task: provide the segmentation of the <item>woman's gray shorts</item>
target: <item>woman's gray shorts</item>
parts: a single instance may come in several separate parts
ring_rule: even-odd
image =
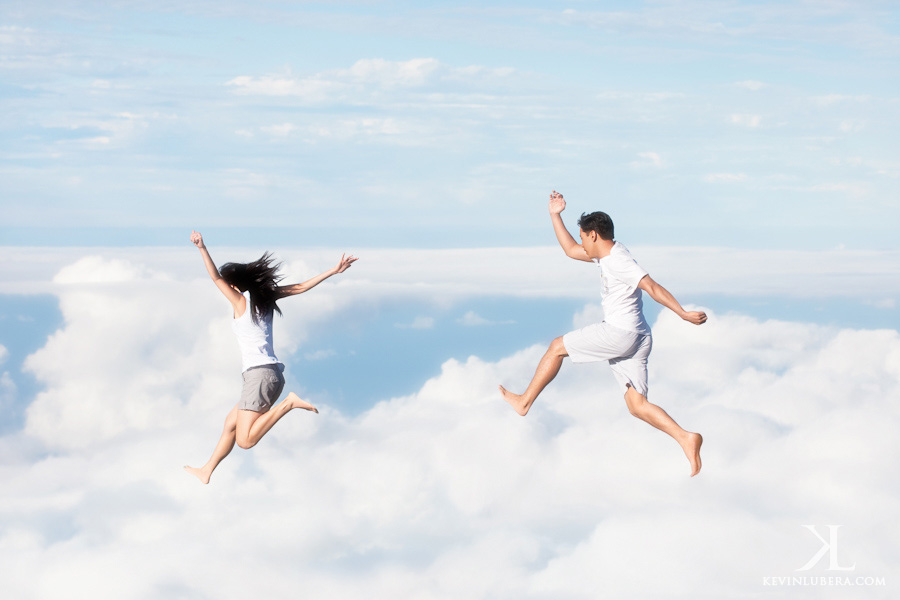
[[[652,348],[652,338],[650,334],[644,334],[620,329],[610,325],[604,321],[563,335],[563,343],[571,360],[576,363],[607,360],[619,384],[626,389],[629,384],[639,393],[646,397],[648,393],[647,359]]]
[[[243,372],[243,385],[241,397],[237,409],[248,410],[264,413],[269,410],[278,399],[285,385],[285,380],[283,374],[284,364],[275,364],[252,367]]]

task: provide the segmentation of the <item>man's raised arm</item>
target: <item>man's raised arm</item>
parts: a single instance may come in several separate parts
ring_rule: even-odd
[[[577,242],[569,232],[562,221],[561,212],[565,209],[566,205],[563,196],[554,190],[550,197],[549,209],[552,223],[558,242],[564,251],[566,255],[574,259],[590,262],[590,258],[585,251],[582,245]]]

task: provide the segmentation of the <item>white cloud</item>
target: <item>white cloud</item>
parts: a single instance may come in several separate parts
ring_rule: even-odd
[[[579,329],[587,326],[593,323],[602,322],[604,313],[600,304],[589,303],[584,306],[584,308],[573,316],[573,329]]]
[[[481,316],[474,311],[471,310],[466,312],[463,316],[457,319],[457,323],[468,327],[492,325],[503,324],[512,324],[516,322],[512,320],[492,321]]]
[[[429,125],[412,120],[392,118],[366,118],[352,119],[341,118],[337,119],[324,119],[303,129],[311,142],[319,139],[344,141],[354,138],[377,138],[382,142],[403,135],[402,143],[410,145],[420,145],[426,142],[421,136],[428,136],[431,130]]]
[[[862,198],[869,194],[870,188],[867,183],[853,182],[836,182],[834,183],[828,183],[811,186],[810,191],[817,192],[836,192],[841,193],[856,199]]]
[[[332,349],[323,349],[312,352],[306,352],[303,356],[305,360],[314,361],[322,360],[333,357],[337,355],[336,351]]]
[[[229,197],[244,200],[251,200],[260,198],[267,190],[273,186],[273,179],[268,175],[259,173],[241,168],[228,169],[223,171],[222,176],[221,183],[223,187],[224,194]]]
[[[730,117],[731,122],[734,124],[750,128],[756,128],[760,126],[762,117],[760,115],[748,114],[732,114]]]
[[[747,175],[743,173],[712,173],[704,176],[703,181],[710,183],[735,183],[747,181]]]
[[[588,264],[566,259],[557,246],[516,248],[421,249],[349,248],[303,250],[273,249],[286,262],[292,277],[307,277],[328,268],[345,250],[363,258],[348,276],[329,285],[350,290],[350,296],[378,299],[399,297],[431,300],[442,296],[450,301],[501,294],[529,298],[573,298],[589,301],[596,298],[596,269]],[[628,245],[641,264],[662,283],[682,296],[702,297],[706,292],[739,296],[780,295],[790,297],[856,298],[863,296],[900,296],[899,252],[840,248],[818,251]],[[155,280],[166,277],[183,283],[205,275],[187,241],[182,248],[0,248],[0,293],[55,293],[61,284],[48,283],[59,272],[74,273],[70,265],[90,256],[92,262],[78,263],[78,278],[86,282],[101,277],[122,279],[148,277]],[[220,260],[254,260],[261,252],[246,248],[219,247],[215,251]],[[267,181],[245,171],[228,171],[235,183],[250,187],[266,185]],[[527,264],[540,278],[521,276],[521,264]],[[854,286],[834,286],[835,279],[853,277]],[[92,274],[94,260],[107,265],[101,275]],[[845,188],[823,188],[816,191],[852,191]]]
[[[845,119],[841,121],[839,127],[842,133],[857,133],[861,131],[865,128],[867,123],[865,119]]]
[[[433,317],[425,316],[418,316],[413,319],[411,323],[396,323],[395,326],[402,329],[418,329],[416,330],[432,329],[435,324],[435,320]]]
[[[53,279],[54,284],[105,284],[135,282],[142,280],[164,280],[169,279],[165,274],[153,271],[142,265],[128,261],[114,258],[108,259],[98,255],[92,255],[81,259],[70,265],[63,267]]]
[[[408,89],[412,90],[443,81],[458,83],[491,82],[511,76],[516,70],[507,67],[489,68],[482,66],[451,67],[431,58],[419,58],[403,61],[396,61],[375,58],[359,60],[348,68],[330,70],[306,76],[299,76],[288,70],[281,73],[257,76],[243,75],[232,78],[226,83],[236,94],[281,97],[290,97],[302,102],[316,103],[327,102],[346,102],[352,104],[364,104],[376,100],[371,95],[383,91]]]
[[[46,389],[31,406],[24,432],[2,437],[5,494],[0,502],[0,585],[10,596],[40,599],[69,595],[124,599],[176,594],[219,598],[259,592],[260,573],[268,590],[295,589],[299,582],[310,597],[583,598],[599,587],[619,599],[672,593],[707,598],[758,595],[763,576],[792,575],[819,547],[801,525],[843,523],[842,557],[859,565],[859,573],[895,579],[900,562],[890,529],[882,523],[896,521],[900,414],[900,334],[895,331],[860,331],[714,314],[707,325],[694,328],[665,311],[654,325],[655,348],[651,357],[651,397],[686,427],[704,433],[704,472],[691,480],[686,460],[671,439],[631,417],[606,366],[566,364],[525,420],[515,415],[496,393],[498,382],[518,390],[526,385],[544,348],[530,347],[495,362],[450,360],[415,393],[385,401],[352,419],[322,405],[320,415],[290,414],[250,453],[235,449],[206,489],[180,471],[180,464],[206,459],[236,389],[237,356],[220,302],[208,282],[160,281],[108,261],[69,269],[68,284],[58,290],[65,324],[27,363]],[[821,598],[843,598],[844,589],[816,588]],[[234,570],[235,546],[214,539],[239,541],[242,569]],[[326,289],[315,291],[329,307],[335,299]],[[577,319],[595,318],[597,307],[587,306]],[[645,577],[646,561],[654,564],[654,577]],[[98,283],[76,283],[77,273]]]
[[[122,260],[88,256],[63,269],[55,276],[65,328],[52,335],[45,346],[27,358],[24,368],[48,386],[28,408],[25,432],[51,447],[76,448],[118,438],[127,434],[168,426],[185,405],[196,408],[218,406],[218,400],[231,394],[229,389],[218,384],[217,379],[239,370],[239,362],[228,325],[228,313],[217,290],[204,278],[180,282],[169,276]],[[288,314],[279,324],[279,349],[288,356],[306,336],[307,325],[343,308],[346,300],[334,296],[325,288],[303,299],[303,311],[284,310]],[[285,273],[309,272],[296,260],[285,265]],[[195,267],[202,267],[197,257],[189,255]]]
[[[30,46],[34,45],[33,36],[35,32],[32,28],[5,25],[0,27],[0,45],[9,46],[13,45],[24,46]]]
[[[50,132],[56,129],[75,131],[83,130],[96,131],[101,134],[88,137],[62,137],[54,142],[55,146],[64,147],[68,145],[98,149],[109,147],[121,148],[138,142],[155,127],[178,122],[178,115],[171,113],[161,113],[157,111],[137,112],[120,111],[113,113],[99,112],[95,114],[89,113],[68,113],[61,115],[54,113],[41,120],[41,126]]]
[[[866,95],[857,95],[855,96],[839,94],[827,94],[829,95],[817,96],[812,97],[812,101],[816,104],[823,106],[827,106],[835,104],[851,102],[865,103],[871,100],[873,97]]]
[[[644,168],[648,167],[653,168],[660,168],[665,164],[662,158],[657,152],[642,152],[637,154],[641,160],[631,162],[630,166],[634,168]]]
[[[584,10],[566,9],[557,13],[559,21],[566,25],[581,25],[602,30],[612,35],[639,39],[648,36],[658,39],[690,40],[694,44],[703,44],[718,56],[731,53],[734,58],[744,60],[743,45],[734,46],[734,40],[739,39],[760,45],[760,51],[768,53],[788,40],[793,48],[809,44],[813,47],[831,40],[842,47],[860,49],[879,60],[883,56],[894,56],[897,50],[897,36],[879,24],[880,17],[865,11],[858,3],[819,1],[813,3],[753,5],[746,3],[710,3],[700,2],[664,3],[611,10]],[[796,52],[778,53],[782,61],[800,61]],[[818,59],[826,60],[824,56],[817,54]],[[696,54],[684,53],[693,58]]]
[[[382,59],[363,59],[358,61],[347,70],[337,72],[338,76],[343,76],[365,83],[372,83],[384,87],[407,86],[419,86],[427,83],[439,68],[441,64],[434,58],[419,58],[406,61],[390,61]]]
[[[766,86],[766,84],[762,82],[753,80],[746,80],[744,81],[736,82],[734,86],[752,91],[758,91]]]
[[[492,322],[484,318],[479,315],[474,311],[469,311],[456,321],[462,325],[469,326],[475,326],[486,325]]]
[[[876,308],[890,310],[896,307],[896,298],[882,298],[880,299],[875,299],[866,301],[866,305],[867,304]]]
[[[289,73],[282,75],[266,75],[257,77],[245,76],[238,76],[229,81],[226,85],[233,87],[236,94],[249,95],[276,96],[294,96],[312,102],[318,102],[326,100],[333,94],[344,90],[344,86],[336,82],[326,81],[309,78],[296,78]]]
[[[270,135],[280,137],[284,137],[288,135],[293,131],[297,129],[296,125],[289,123],[285,123],[277,125],[265,126],[260,128],[261,131]]]
[[[667,101],[684,99],[688,97],[686,94],[677,92],[645,92],[615,91],[607,90],[597,94],[597,98],[601,100],[606,100],[623,101],[624,104],[645,103],[658,103]]]

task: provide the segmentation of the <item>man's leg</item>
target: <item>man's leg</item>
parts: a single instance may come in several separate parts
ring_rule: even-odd
[[[281,417],[294,408],[299,408],[317,413],[319,412],[314,406],[298,397],[295,393],[291,392],[282,402],[263,414],[252,410],[237,410],[236,443],[242,448],[247,449],[251,448],[259,442],[262,438],[275,424]]]
[[[186,466],[184,468],[187,472],[193,474],[204,484],[208,484],[212,473],[221,461],[230,453],[234,446],[236,438],[236,432],[237,416],[238,410],[236,405],[229,413],[226,418],[222,433],[211,457],[205,465],[199,469],[194,467]]]
[[[553,380],[558,373],[564,358],[568,356],[562,337],[557,337],[551,344],[539,363],[534,376],[524,394],[518,395],[511,393],[501,385],[499,389],[503,397],[516,411],[520,416],[525,416],[533,403],[546,386]]]
[[[701,434],[688,432],[682,428],[660,407],[649,402],[645,396],[636,391],[634,387],[628,384],[625,399],[629,410],[631,414],[673,437],[683,449],[691,465],[691,477],[695,476],[701,469],[700,448],[703,440]]]

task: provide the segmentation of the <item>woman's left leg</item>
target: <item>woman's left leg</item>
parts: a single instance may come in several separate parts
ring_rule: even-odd
[[[238,409],[237,404],[229,413],[226,418],[222,433],[213,454],[205,465],[199,469],[188,466],[183,467],[186,471],[196,476],[203,484],[208,484],[212,473],[221,461],[230,453],[234,446],[236,438],[236,432]]]
[[[291,392],[283,401],[264,413],[251,410],[237,410],[236,441],[241,448],[248,449],[256,445],[281,417],[294,408],[298,408],[318,413],[317,409],[311,404],[298,397],[295,393]]]

